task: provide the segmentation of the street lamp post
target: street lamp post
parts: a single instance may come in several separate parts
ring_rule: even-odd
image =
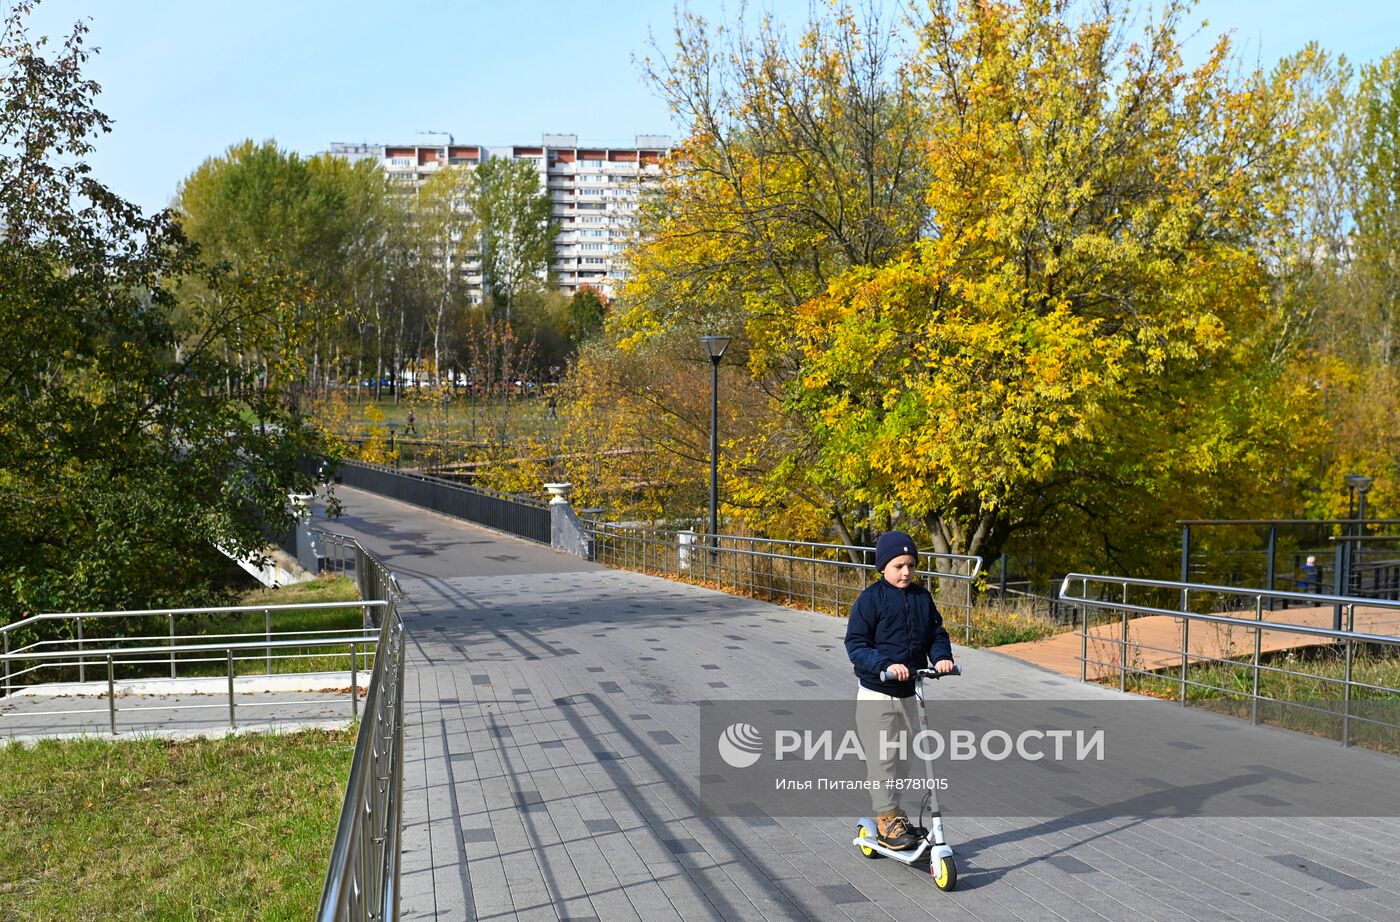
[[[709,357],[712,367],[711,409],[710,418],[710,481],[709,504],[709,531],[712,547],[717,547],[718,524],[717,519],[718,494],[717,489],[718,427],[718,369],[723,355],[730,341],[729,337],[713,335],[701,336],[700,341]]]
[[[1358,536],[1364,531],[1364,522],[1366,515],[1366,500],[1367,494],[1373,483],[1373,478],[1360,475],[1347,475],[1349,488],[1354,489],[1357,499],[1357,508],[1356,515]]]
[[[1346,474],[1345,479],[1349,493],[1349,518],[1353,520],[1348,525],[1348,533],[1358,540],[1363,536],[1366,511],[1366,495],[1373,483],[1373,477],[1357,474]],[[1352,585],[1362,554],[1361,541],[1347,541],[1346,560],[1346,576],[1345,585],[1347,594],[1352,594]],[[1353,499],[1355,503],[1353,512]]]

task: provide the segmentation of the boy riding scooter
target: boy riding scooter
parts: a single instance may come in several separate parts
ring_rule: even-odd
[[[859,682],[857,697],[857,732],[867,758],[867,774],[877,826],[877,843],[895,852],[909,849],[924,840],[928,830],[912,826],[906,813],[899,806],[901,787],[897,782],[909,777],[908,762],[895,756],[883,757],[880,737],[891,739],[902,733],[910,740],[921,729],[915,694],[916,672],[929,666],[939,675],[955,672],[950,640],[929,590],[913,581],[919,553],[912,539],[905,532],[891,531],[882,535],[876,544],[875,565],[882,578],[866,588],[852,605],[844,644]]]

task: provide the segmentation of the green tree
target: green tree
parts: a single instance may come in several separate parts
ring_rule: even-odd
[[[571,339],[576,345],[591,341],[602,332],[605,316],[605,305],[597,291],[590,286],[585,285],[580,287],[569,300],[568,309],[568,322]]]
[[[343,265],[333,289],[340,301],[341,335],[335,341],[343,346],[348,359],[346,371],[353,371],[357,381],[372,375],[376,388],[385,375],[386,336],[394,329],[393,311],[405,301],[400,291],[405,280],[413,278],[408,253],[408,241],[412,240],[412,225],[402,201],[389,193],[383,173],[373,161],[364,160],[349,164],[339,158],[317,157],[310,162],[314,171],[327,173],[324,181],[339,184],[343,190],[345,236],[342,254]]]
[[[1349,500],[1342,484],[1347,473],[1364,473],[1375,478],[1367,506],[1373,515],[1394,514],[1400,482],[1400,344],[1400,221],[1400,54],[1399,50],[1362,67],[1357,81],[1343,61],[1335,66],[1322,86],[1330,128],[1325,158],[1315,165],[1310,204],[1330,219],[1299,244],[1314,255],[1304,294],[1316,316],[1312,340],[1314,363],[1311,378],[1321,390],[1325,410],[1317,426],[1326,436],[1326,448],[1318,465],[1310,509],[1327,517],[1346,515]]]
[[[558,226],[552,218],[549,194],[540,187],[537,168],[532,161],[494,158],[486,160],[475,170],[478,185],[477,214],[480,229],[483,284],[498,314],[509,323],[513,304],[524,291],[547,288],[549,263]]]
[[[215,342],[230,337],[240,346],[266,348],[246,331],[272,329],[288,306],[245,275],[205,271],[168,213],[146,216],[95,180],[86,161],[96,135],[108,129],[108,119],[93,105],[98,86],[83,76],[86,28],[81,23],[55,48],[27,33],[29,4],[8,9],[0,39],[0,308],[0,610],[11,617],[26,611],[141,606],[187,599],[207,589],[222,547],[245,553],[262,547],[267,530],[286,526],[286,494],[310,485],[300,468],[303,456],[322,447],[279,397],[288,374],[280,357],[269,360],[266,389],[245,402],[228,399],[225,384],[241,372],[223,360]],[[177,303],[174,280],[198,273],[219,297],[195,309]]]
[[[1366,306],[1358,320],[1358,344],[1367,350],[1372,363],[1388,368],[1400,364],[1400,50],[1361,68],[1360,83],[1355,97],[1356,153],[1352,215],[1354,220],[1352,267],[1357,295]]]
[[[287,279],[292,286],[285,296],[299,303],[295,322],[306,327],[306,343],[300,348],[304,377],[314,386],[342,371],[339,354],[355,314],[356,291],[375,275],[361,264],[364,259],[383,261],[385,229],[382,174],[369,163],[353,165],[325,155],[307,160],[269,141],[256,145],[248,140],[230,147],[222,156],[209,158],[179,185],[176,207],[183,231],[200,246],[205,259],[244,274],[261,273],[268,279]]]
[[[466,167],[448,166],[434,174],[417,190],[413,212],[415,221],[414,239],[417,244],[417,264],[424,280],[424,288],[431,300],[433,323],[433,376],[439,382],[443,381],[442,361],[445,348],[443,336],[454,327],[454,314],[466,305],[465,274],[476,259],[479,237],[479,226],[476,218],[478,191],[478,176]]]

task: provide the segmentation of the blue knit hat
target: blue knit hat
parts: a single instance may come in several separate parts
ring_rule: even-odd
[[[877,542],[875,552],[875,570],[882,572],[891,560],[903,555],[913,555],[917,562],[918,550],[913,540],[907,533],[900,531],[890,531],[881,535]]]

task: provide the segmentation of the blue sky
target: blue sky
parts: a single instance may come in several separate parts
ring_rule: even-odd
[[[646,86],[634,58],[646,55],[649,31],[665,39],[673,17],[670,3],[618,0],[590,3],[549,0],[382,0],[373,4],[339,0],[44,0],[32,21],[34,32],[56,34],[81,17],[91,19],[90,43],[103,49],[88,70],[104,87],[99,106],[117,122],[92,157],[96,175],[119,193],[148,209],[167,205],[179,181],[203,160],[242,138],[275,139],[283,146],[310,155],[337,141],[394,142],[424,131],[447,131],[463,142],[492,144],[537,142],[542,132],[577,133],[582,144],[630,143],[635,134],[681,133],[661,100]],[[1358,62],[1373,60],[1400,45],[1400,3],[1356,0],[1204,0],[1195,18],[1209,20],[1211,35],[1232,28],[1248,59],[1269,63],[1313,40]],[[794,26],[805,19],[808,0],[760,0],[750,5]],[[713,19],[738,9],[737,2],[692,0],[690,8]]]

